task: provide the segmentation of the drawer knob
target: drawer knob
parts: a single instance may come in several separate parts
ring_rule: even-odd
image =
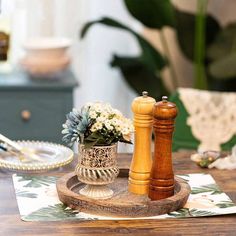
[[[31,117],[31,112],[28,110],[22,110],[21,112],[21,116],[24,121],[29,121]]]

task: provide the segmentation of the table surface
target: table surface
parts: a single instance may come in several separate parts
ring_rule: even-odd
[[[232,215],[205,217],[194,218],[176,219],[140,220],[134,220],[130,221],[126,220],[118,221],[87,221],[79,222],[75,220],[74,221],[46,222],[25,222],[20,219],[11,176],[13,172],[7,172],[0,169],[0,236],[37,235],[48,235],[52,236],[57,235],[121,235],[129,234],[142,235],[198,235],[204,234],[207,235],[236,235],[236,215]],[[202,169],[189,160],[190,152],[182,152],[173,153],[173,162],[175,174],[200,173],[200,172],[209,173],[213,176],[220,188],[229,195],[234,202],[236,202],[236,171],[231,171],[212,169],[214,170]],[[44,175],[51,175],[60,176],[73,170],[76,160],[73,163],[59,170],[44,173]],[[131,155],[125,154],[120,154],[118,162],[120,167],[124,168],[128,168],[131,159]]]

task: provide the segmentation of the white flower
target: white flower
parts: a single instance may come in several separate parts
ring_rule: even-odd
[[[92,126],[96,126],[94,128],[97,130],[101,130],[103,128],[103,124],[101,122],[97,122]]]
[[[121,133],[124,135],[128,135],[130,132],[128,128],[126,127],[125,127],[121,129]]]
[[[99,117],[96,118],[96,122],[103,123],[107,120],[105,119],[104,118],[99,116]]]
[[[105,124],[105,126],[108,130],[112,130],[113,128],[113,127],[109,121],[107,121],[103,124]]]
[[[94,110],[90,110],[89,112],[89,116],[93,119],[96,119],[97,118],[97,114]]]
[[[119,110],[115,109],[113,109],[114,114],[119,118],[123,116],[121,112]]]
[[[96,103],[92,106],[95,111],[99,113],[102,112],[102,107],[101,103]]]
[[[103,120],[108,119],[109,113],[106,111],[105,111],[100,114],[100,118],[101,118],[105,119]]]
[[[123,135],[123,137],[125,140],[130,142],[131,140],[131,133],[130,133],[126,135]]]

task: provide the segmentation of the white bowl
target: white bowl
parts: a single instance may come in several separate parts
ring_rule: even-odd
[[[61,56],[57,58],[46,58],[40,59],[42,58],[33,57],[28,55],[28,56],[23,57],[20,61],[20,65],[28,72],[33,75],[46,75],[51,74],[62,71],[68,67],[70,63],[70,59],[68,55]]]
[[[29,39],[23,44],[23,48],[25,49],[27,54],[31,56],[44,58],[53,57],[58,57],[64,55],[69,47],[71,46],[71,40],[67,38],[62,38],[50,37],[52,38],[47,37],[44,37],[40,38],[33,38]]]
[[[20,61],[21,66],[32,75],[44,75],[56,73],[59,71],[63,70],[69,66],[70,62],[70,58],[67,53],[67,49],[71,46],[71,40],[66,38],[58,38],[52,37],[50,38],[33,38],[28,40],[23,44],[26,54]]]

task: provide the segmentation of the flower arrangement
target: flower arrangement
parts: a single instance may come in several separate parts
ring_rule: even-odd
[[[63,139],[64,142],[71,146],[76,142],[84,144],[86,148],[89,148],[96,145],[106,146],[118,142],[131,143],[131,136],[134,131],[134,128],[131,120],[124,117],[120,111],[116,109],[112,108],[110,104],[106,103],[94,102],[96,103],[89,103],[84,106],[79,110],[74,108],[66,117],[67,119],[63,126],[62,134],[64,134]]]

